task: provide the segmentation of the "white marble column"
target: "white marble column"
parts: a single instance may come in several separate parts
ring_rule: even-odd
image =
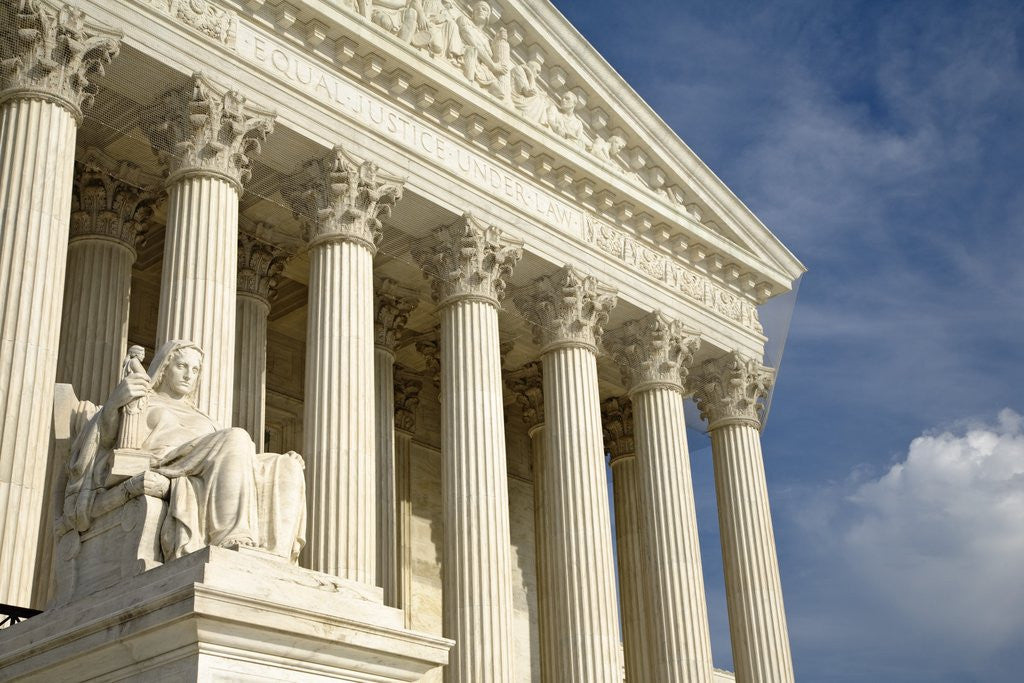
[[[555,628],[555,611],[547,574],[551,569],[551,545],[553,537],[549,529],[550,485],[544,477],[547,444],[544,421],[543,379],[541,362],[533,361],[506,375],[506,383],[520,405],[531,443],[531,466],[533,481],[535,544],[535,558],[538,593],[538,622],[540,653],[541,682],[558,681],[557,656],[559,645],[559,634]]]
[[[683,381],[700,340],[687,332],[680,323],[655,312],[627,324],[616,348],[616,358],[622,365],[632,404],[636,457],[637,488],[642,512],[641,524],[645,555],[645,576],[648,582],[649,627],[652,680],[711,682],[712,657],[693,490],[685,430]]]
[[[515,300],[518,306],[535,325],[542,353],[546,448],[541,477],[548,484],[546,533],[549,537],[548,597],[558,642],[554,649],[556,681],[618,682],[620,673],[618,660],[619,632],[606,467],[601,420],[596,355],[604,324],[616,300],[613,291],[599,285],[596,279],[567,266],[556,274],[542,278]]]
[[[251,174],[249,154],[259,151],[260,144],[273,129],[273,113],[250,104],[240,93],[221,88],[197,73],[190,89],[166,92],[155,106],[143,114],[142,125],[156,153],[167,168],[168,206],[156,342],[157,348],[170,338],[195,341],[204,351],[203,382],[198,392],[197,407],[220,425],[231,425],[233,413],[236,317],[238,205],[243,186]]]
[[[385,605],[399,607],[399,580],[396,479],[395,386],[394,368],[396,343],[408,320],[408,316],[417,303],[413,292],[402,287],[392,280],[384,279],[376,286],[374,322],[374,363],[376,404],[375,437],[377,497],[377,584],[383,588]]]
[[[77,167],[73,196],[56,381],[73,385],[78,398],[100,404],[106,400],[120,377],[121,363],[126,353],[132,268],[136,255],[135,246],[148,227],[157,193],[158,178],[145,173],[129,162],[118,162],[96,149],[90,149]]]
[[[767,395],[775,373],[757,361],[731,353],[716,360],[706,362],[690,381],[697,404],[708,423],[711,437],[731,639],[736,680],[740,683],[785,683],[794,681],[793,667],[760,440],[762,401]]]
[[[486,227],[467,214],[454,224],[435,231],[428,244],[420,244],[413,254],[431,281],[433,299],[440,308],[441,395],[442,489],[445,538],[443,561],[443,635],[456,640],[444,675],[447,683],[506,683],[512,680],[512,577],[506,460],[497,311],[508,275],[521,257],[521,244],[505,237],[497,227]]]
[[[238,237],[238,261],[236,307],[236,340],[234,384],[233,425],[245,429],[253,439],[257,452],[263,452],[265,436],[267,333],[270,305],[275,295],[279,277],[287,255],[281,247],[258,239],[248,234],[240,233]]]
[[[642,517],[637,488],[637,473],[632,405],[628,397],[613,397],[602,403],[605,445],[610,455],[613,482],[616,546],[618,561],[619,593],[625,661],[625,680],[629,683],[638,683],[655,680],[649,652],[648,614],[649,610],[644,562],[644,540],[642,536]]]
[[[371,585],[377,585],[377,527],[375,429],[373,260],[383,218],[403,194],[400,179],[380,172],[374,163],[355,159],[338,145],[324,158],[307,163],[289,197],[302,221],[309,244],[310,270],[304,412],[304,454],[306,462],[309,538],[304,553],[306,567]]]
[[[88,81],[118,54],[119,40],[108,31],[85,25],[85,14],[69,6],[57,11],[37,1],[0,3],[0,102],[0,347],[0,603],[29,606],[46,474],[46,458],[57,357],[70,217],[76,131],[82,117],[82,108],[91,104],[95,87]]]
[[[413,435],[416,428],[416,413],[419,403],[419,395],[422,388],[422,380],[418,374],[402,366],[395,366],[394,373],[395,478],[396,504],[396,547],[398,565],[396,597],[396,606],[404,611],[406,628],[412,628],[412,565],[413,559],[412,522],[411,450]]]

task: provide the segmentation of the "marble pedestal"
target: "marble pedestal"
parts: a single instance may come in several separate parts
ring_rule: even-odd
[[[209,547],[70,604],[46,612],[0,632],[0,680],[77,682],[88,680],[121,681],[334,681],[383,682],[416,681],[447,661],[452,641],[406,630],[402,611],[384,606],[380,589],[316,572],[293,567],[253,550],[238,551]]]

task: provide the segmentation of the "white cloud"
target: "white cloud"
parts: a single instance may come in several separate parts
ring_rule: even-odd
[[[1021,640],[1024,624],[1024,417],[1007,408],[1000,413],[995,424],[970,424],[953,431],[925,434],[913,440],[904,460],[893,465],[883,476],[857,485],[848,499],[852,515],[842,534],[841,550],[852,577],[885,601],[896,618],[934,645],[950,648],[942,656],[953,655],[961,661],[980,660]]]

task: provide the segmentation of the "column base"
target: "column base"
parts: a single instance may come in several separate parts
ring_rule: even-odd
[[[0,679],[34,681],[130,680],[135,681],[374,681],[383,683],[417,681],[433,669],[446,664],[453,641],[404,629],[403,612],[383,605],[381,589],[288,565],[259,551],[207,548],[0,631]]]

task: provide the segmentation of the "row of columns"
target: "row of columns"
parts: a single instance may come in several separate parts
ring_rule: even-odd
[[[1,4],[3,25],[20,28],[0,91],[0,277],[6,292],[0,312],[0,601],[27,605],[44,487],[46,439],[62,312],[87,339],[66,340],[60,374],[97,402],[109,391],[123,346],[134,244],[154,196],[147,178],[119,190],[83,173],[71,221],[75,133],[94,89],[87,80],[118,54],[117,38],[87,25],[81,12],[28,2]],[[390,516],[409,512],[395,506],[410,437],[395,423],[393,333],[408,306],[383,286],[375,302],[372,263],[382,219],[403,194],[400,180],[337,148],[307,164],[286,196],[304,225],[311,263],[304,429],[310,527],[305,566],[368,584],[383,584],[390,603],[408,605],[408,579],[395,569],[409,545]],[[468,215],[438,230],[414,250],[440,311],[444,552],[444,633],[456,641],[446,673],[448,681],[512,680],[512,580],[498,310],[522,245]],[[273,128],[273,115],[197,74],[188,90],[168,93],[141,121],[165,167],[168,210],[157,340],[191,338],[207,352],[198,407],[222,425],[242,422],[262,445],[263,377],[234,380],[236,358],[248,368],[265,368],[266,321],[279,254],[238,240],[238,200],[250,173],[250,158]],[[569,267],[540,281],[520,307],[535,324],[542,349],[540,407],[531,428],[535,458],[542,652],[545,681],[617,681],[618,620],[596,357],[614,293]],[[639,527],[618,552],[632,552],[630,593],[641,597],[642,612],[626,614],[628,674],[632,680],[711,680],[711,658],[682,409],[684,385],[696,342],[678,323],[656,314],[630,325],[613,346],[627,373],[635,446],[632,471],[622,477],[623,522]],[[726,367],[704,366],[693,390],[712,432],[732,635],[739,681],[785,681],[792,677],[758,434],[757,405],[771,377],[758,363],[729,357]],[[93,225],[73,240],[65,298],[65,270],[71,225]],[[89,370],[98,357],[114,372]],[[102,312],[87,308],[110,301]]]

